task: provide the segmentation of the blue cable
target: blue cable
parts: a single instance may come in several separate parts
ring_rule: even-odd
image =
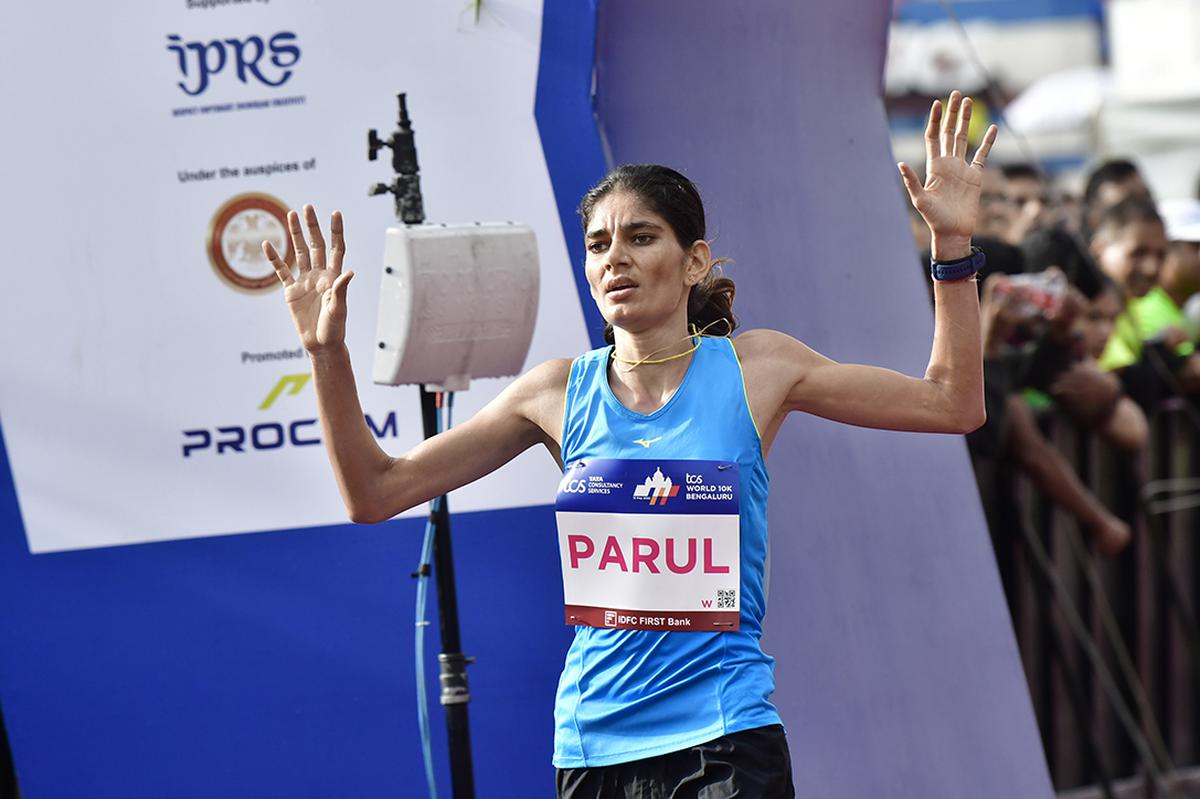
[[[430,504],[431,514],[426,526],[418,569],[416,608],[415,665],[418,719],[427,784],[430,799],[437,799],[437,790],[434,772],[429,721],[428,696],[426,688],[424,652],[424,633],[429,624],[425,617],[428,592],[428,568],[431,563],[434,538],[433,516],[440,508],[440,497],[435,497]],[[447,403],[445,430],[450,428],[453,397],[451,392]],[[437,432],[443,431],[440,409],[436,414]]]

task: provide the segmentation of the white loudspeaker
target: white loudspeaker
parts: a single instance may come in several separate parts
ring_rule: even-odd
[[[524,365],[535,323],[539,288],[538,251],[531,227],[512,223],[476,223],[452,225],[431,224],[388,228],[386,236],[373,374],[374,383],[387,385],[428,384],[431,390],[461,391],[467,389],[472,378],[516,375]]]

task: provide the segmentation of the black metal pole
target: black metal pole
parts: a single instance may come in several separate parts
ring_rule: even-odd
[[[470,698],[465,668],[475,660],[462,654],[453,563],[447,495],[442,495],[430,515],[434,530],[433,564],[437,597],[441,646],[439,659],[440,702],[445,707],[453,799],[474,799],[474,789],[467,706]],[[373,128],[368,132],[368,159],[374,161],[382,147],[391,147],[395,178],[392,184],[375,184],[368,192],[373,195],[393,193],[397,219],[405,225],[421,224],[425,220],[414,132],[407,109],[405,93],[397,96],[399,110],[397,128],[387,140],[381,139]],[[424,434],[427,440],[438,433],[436,395],[423,385],[419,388]]]
[[[434,527],[434,564],[441,644],[441,652],[438,656],[441,688],[440,700],[445,709],[453,796],[457,799],[474,799],[474,789],[468,713],[469,692],[465,667],[475,660],[462,654],[450,532],[448,497],[443,494],[431,516]],[[437,410],[435,393],[422,386],[420,392],[424,437],[429,438],[437,434]]]

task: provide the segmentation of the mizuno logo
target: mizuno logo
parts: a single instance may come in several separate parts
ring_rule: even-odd
[[[650,445],[662,439],[662,435],[658,437],[653,439],[637,439],[633,441],[633,443],[642,445],[645,448],[649,448]]]

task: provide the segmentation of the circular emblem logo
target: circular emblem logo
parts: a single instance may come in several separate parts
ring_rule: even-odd
[[[261,242],[265,240],[270,242],[290,266],[295,264],[295,256],[287,229],[287,206],[277,198],[263,193],[244,193],[229,199],[216,211],[211,222],[206,243],[209,259],[218,276],[226,283],[237,289],[250,292],[263,292],[282,285],[261,249]]]

